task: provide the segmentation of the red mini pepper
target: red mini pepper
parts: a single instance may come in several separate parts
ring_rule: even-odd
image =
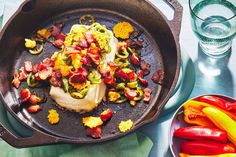
[[[217,106],[225,110],[228,110],[229,111],[233,109],[235,110],[236,108],[236,102],[234,103],[229,102],[219,97],[215,96],[203,96],[198,99],[202,102],[205,102],[215,106]]]
[[[185,127],[175,130],[174,135],[175,137],[187,139],[198,140],[203,140],[207,139],[209,140],[213,140],[225,143],[227,142],[227,133],[224,131],[214,128],[207,127],[201,126],[188,126],[190,127]]]
[[[184,142],[181,144],[181,148],[180,148],[182,153],[184,153],[192,155],[214,155],[228,153],[234,153],[235,151],[235,146],[234,148],[233,144],[225,144],[217,142],[209,141],[187,141],[189,142]]]

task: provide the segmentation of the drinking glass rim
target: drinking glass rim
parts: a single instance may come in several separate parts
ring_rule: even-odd
[[[199,19],[203,21],[208,22],[208,20],[205,20],[200,17],[196,14],[195,13],[192,8],[190,4],[190,1],[192,1],[192,0],[188,0],[189,2],[189,8],[191,13]],[[222,23],[228,21],[229,21],[235,17],[236,17],[236,12],[233,16],[223,21],[217,22],[212,22],[211,20],[211,23]]]

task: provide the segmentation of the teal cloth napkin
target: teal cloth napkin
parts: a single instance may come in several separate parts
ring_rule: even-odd
[[[4,141],[0,141],[0,157],[148,157],[150,151],[153,145],[152,141],[148,137],[138,131],[137,133],[133,133],[117,140],[111,141],[104,143],[85,145],[79,145],[65,144],[55,145],[43,146],[28,148],[17,149],[11,146]]]

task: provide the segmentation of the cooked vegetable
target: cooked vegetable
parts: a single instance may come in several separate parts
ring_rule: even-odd
[[[215,96],[203,96],[198,99],[202,102],[205,102],[209,104],[214,105],[223,109],[226,110],[231,111],[229,110],[236,109],[236,103],[232,103],[225,100],[219,97]]]
[[[147,80],[142,77],[144,77],[144,73],[143,70],[139,70],[138,75],[138,79],[142,84],[143,86],[147,86],[148,85],[148,81]]]
[[[101,83],[101,77],[100,73],[96,70],[93,70],[93,71],[89,73],[88,78],[89,81],[93,84],[97,84]]]
[[[225,143],[227,142],[227,134],[226,132],[215,128],[211,128],[202,126],[188,126],[190,127],[186,127],[180,128],[174,131],[174,137],[182,138],[186,139],[199,140],[212,140]]]
[[[62,79],[62,80],[64,92],[68,92],[69,86],[68,80],[65,78]]]
[[[138,94],[136,90],[132,90],[132,89],[126,87],[124,90],[124,93],[127,98],[131,100],[135,100],[133,99],[138,96]]]
[[[118,127],[119,127],[120,132],[125,132],[131,129],[133,125],[133,121],[129,119],[130,120],[125,121],[121,121]]]
[[[236,145],[236,122],[228,115],[221,110],[218,109],[213,107],[205,107],[202,111],[217,127],[227,132],[229,140]]]
[[[30,98],[28,99],[29,103],[33,104],[31,105],[35,105],[43,100],[41,99],[43,98],[41,98],[34,94],[31,94]]]
[[[60,115],[58,113],[55,109],[50,109],[48,112],[48,117],[47,115],[48,121],[49,123],[53,125],[59,123],[60,119]]]
[[[25,61],[24,64],[24,68],[25,72],[29,73],[30,72],[32,71],[32,63],[29,61]]]
[[[145,61],[143,60],[141,60],[140,63],[140,68],[143,72],[144,77],[145,76],[149,74],[150,72],[151,65]]]
[[[35,113],[41,110],[43,108],[41,106],[37,105],[32,105],[27,108],[28,112],[33,113]]]
[[[103,123],[102,119],[100,117],[96,117],[88,116],[90,117],[86,117],[82,118],[82,123],[83,121],[84,126],[86,126],[90,128],[94,128],[98,126],[101,126]]]
[[[35,48],[36,46],[36,41],[29,39],[26,38],[25,41],[25,47],[31,49]]]
[[[112,110],[109,108],[105,110],[100,114],[100,118],[101,118],[103,122],[105,122],[111,118],[113,114]]]
[[[179,156],[182,157],[236,157],[236,153],[227,153],[216,155],[191,155],[183,153],[179,153]]]
[[[228,153],[235,153],[235,147],[231,144],[226,144],[210,141],[187,141],[182,143],[180,149],[182,153],[184,153],[192,155],[214,155]]]
[[[30,72],[27,78],[27,85],[30,87],[35,87],[39,85],[39,83],[36,79],[34,75],[31,73]]]
[[[143,101],[147,103],[150,102],[151,98],[151,96],[152,90],[149,88],[145,88],[144,91],[144,97]]]
[[[115,36],[115,37],[123,39],[127,39],[131,36],[130,35],[134,30],[133,26],[128,22],[120,22],[116,24],[113,28],[113,32]]]
[[[29,52],[30,54],[35,55],[39,54],[43,51],[44,45],[44,43],[41,43],[39,48],[34,49],[36,50],[30,49]]]
[[[130,58],[131,63],[135,65],[138,65],[140,61],[140,60],[135,53],[132,53],[131,57]]]
[[[79,20],[79,23],[85,25],[91,24],[95,23],[95,20],[93,16],[89,14],[88,14],[81,16]]]

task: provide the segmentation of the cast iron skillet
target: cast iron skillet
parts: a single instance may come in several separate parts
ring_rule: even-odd
[[[168,21],[157,8],[155,8],[148,0],[118,0],[120,1],[108,0],[47,0],[33,1],[27,0],[22,4],[18,10],[5,26],[0,35],[0,88],[2,100],[8,111],[19,121],[27,127],[33,130],[33,137],[25,138],[17,137],[10,132],[1,125],[0,128],[0,137],[15,147],[23,147],[55,143],[95,143],[115,139],[135,130],[141,126],[150,122],[157,118],[166,102],[169,98],[177,82],[180,66],[180,52],[178,40],[179,39],[180,25],[182,14],[182,8],[176,0],[170,0],[166,1],[175,9],[174,20]],[[163,85],[154,84],[151,80],[151,75],[148,76],[149,86],[153,90],[152,94],[153,98],[149,104],[140,102],[134,108],[127,104],[113,105],[115,104],[101,104],[98,109],[91,113],[84,115],[58,109],[50,98],[43,105],[43,111],[34,114],[30,114],[19,105],[19,91],[26,85],[22,84],[20,89],[16,89],[12,87],[11,82],[14,70],[20,68],[25,60],[31,60],[33,64],[43,60],[43,58],[50,56],[56,49],[47,43],[43,52],[37,56],[33,56],[27,53],[24,47],[24,38],[31,36],[37,30],[41,28],[49,27],[54,23],[63,20],[66,22],[62,32],[69,32],[70,27],[77,22],[83,14],[90,14],[94,16],[97,22],[104,24],[110,29],[119,21],[129,21],[139,33],[137,38],[143,42],[142,59],[148,62],[152,65],[151,70],[151,74],[157,69],[162,69],[165,73],[165,79]],[[113,118],[103,126],[103,131],[101,139],[93,139],[87,136],[84,127],[81,122],[82,116],[95,115],[99,115],[102,111],[108,107],[115,111]],[[50,125],[47,120],[47,111],[52,108],[56,109],[61,116],[59,125]],[[117,127],[121,120],[126,120],[131,118],[135,124],[130,131],[125,133],[120,133]],[[49,88],[32,89],[38,93],[48,93]]]

